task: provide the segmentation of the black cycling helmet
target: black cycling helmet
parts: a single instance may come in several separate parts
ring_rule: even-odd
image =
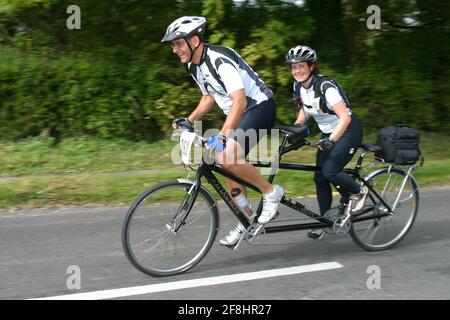
[[[300,45],[290,49],[289,50],[286,56],[286,63],[289,64],[301,62],[306,62],[315,63],[317,60],[317,56],[315,50],[307,46],[304,46]]]

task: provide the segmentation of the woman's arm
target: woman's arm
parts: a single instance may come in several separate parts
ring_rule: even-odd
[[[334,105],[333,105],[332,109],[336,115],[339,119],[339,121],[337,125],[331,134],[330,137],[333,141],[336,141],[340,139],[340,138],[346,130],[349,125],[351,121],[351,118],[347,108],[344,102],[345,101],[341,101]]]
[[[298,114],[297,118],[295,122],[295,124],[299,124],[302,125],[306,123],[307,119],[306,115],[303,109],[304,108],[301,108]]]

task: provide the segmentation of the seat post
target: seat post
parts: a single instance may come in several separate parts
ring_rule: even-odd
[[[358,174],[359,172],[359,171],[362,167],[362,163],[364,158],[368,151],[364,150],[366,149],[360,148],[363,150],[359,157],[359,158],[356,165],[355,170]]]
[[[274,179],[279,166],[277,165],[280,163],[284,148],[285,148],[287,141],[287,139],[286,134],[283,134],[283,137],[282,142],[278,150],[278,152],[275,158],[271,163],[271,172],[269,176],[268,181],[270,183],[272,183]],[[275,163],[275,167],[274,165]]]

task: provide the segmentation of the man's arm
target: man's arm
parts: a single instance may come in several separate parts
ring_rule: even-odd
[[[247,106],[247,100],[244,89],[240,89],[231,93],[230,96],[233,101],[233,103],[225,121],[221,131],[220,132],[221,135],[228,137],[229,133],[227,131],[231,130],[236,128],[242,118],[242,117]]]
[[[215,101],[213,97],[210,95],[203,95],[194,111],[188,116],[188,120],[193,124],[195,120],[200,120],[205,114],[209,112],[214,105]]]

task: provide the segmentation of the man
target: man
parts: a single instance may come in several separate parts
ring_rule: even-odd
[[[263,195],[263,209],[257,222],[264,224],[270,221],[275,215],[284,192],[281,186],[269,184],[259,173],[254,166],[244,159],[255,144],[241,142],[246,140],[239,137],[247,130],[254,129],[257,133],[257,142],[260,138],[259,129],[272,129],[275,119],[275,105],[272,92],[246,62],[232,49],[222,46],[215,46],[206,44],[203,39],[206,27],[206,18],[197,16],[184,16],[171,23],[168,27],[166,33],[161,42],[170,42],[173,53],[177,55],[182,63],[187,65],[188,71],[197,83],[203,95],[194,111],[186,118],[176,119],[173,124],[174,128],[181,126],[191,126],[194,121],[200,120],[216,103],[227,116],[219,134],[208,139],[207,146],[215,150],[220,166],[257,187]],[[235,246],[245,230],[241,223],[219,242],[226,246]],[[237,188],[245,192],[245,187],[227,178],[227,185],[230,191]]]

